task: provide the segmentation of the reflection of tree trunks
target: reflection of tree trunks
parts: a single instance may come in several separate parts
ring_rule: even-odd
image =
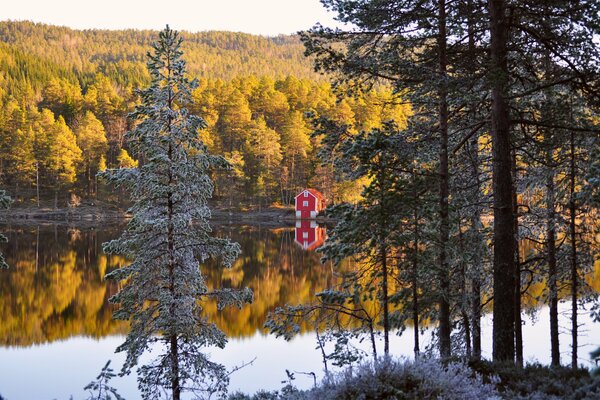
[[[515,296],[505,294],[513,294],[515,289],[514,273],[515,275],[514,220],[512,203],[513,183],[511,177],[511,148],[509,107],[507,99],[507,91],[509,72],[507,60],[507,45],[508,25],[505,0],[489,0],[490,29],[490,49],[491,67],[490,74],[492,106],[491,111],[491,124],[493,172],[492,177],[494,221],[494,249],[493,276],[494,280],[493,297],[493,360],[514,362],[515,350],[515,300]]]
[[[37,206],[39,209],[40,205],[40,198],[39,179],[39,162],[36,162],[36,194]]]
[[[575,177],[576,173],[575,156],[575,133],[571,130],[570,137],[570,198],[569,202],[570,220],[570,224],[571,264],[571,301],[572,313],[571,317],[572,321],[571,331],[572,339],[572,354],[571,365],[572,369],[578,369],[578,319],[577,313],[578,291],[577,249],[576,238],[576,215],[575,192]]]
[[[514,313],[515,320],[514,324],[515,328],[515,357],[517,365],[522,366],[523,364],[523,347],[522,328],[521,305],[521,276],[520,255],[518,235],[519,226],[518,215],[518,200],[516,190],[513,190],[513,204],[514,226],[514,243],[515,253],[514,257],[515,267],[514,278],[515,282],[514,295],[515,308]],[[512,168],[513,182],[516,182],[517,178],[516,153],[513,149],[512,160]]]
[[[446,0],[438,0],[438,36],[439,78],[439,127],[440,133],[439,152],[439,175],[440,185],[439,190],[440,236],[439,263],[438,267],[439,291],[438,297],[439,309],[439,334],[440,356],[445,359],[451,356],[451,330],[450,315],[449,292],[450,288],[449,267],[447,256],[447,247],[449,240],[449,182],[448,159],[448,122],[449,116],[448,109],[446,80],[447,76],[446,33]]]
[[[37,225],[36,236],[36,250],[35,269],[36,273],[38,272],[39,264],[39,245],[40,229],[39,225]]]
[[[91,180],[91,166],[88,162],[87,167],[87,191],[88,197],[91,197],[92,193],[91,194],[92,189]]]

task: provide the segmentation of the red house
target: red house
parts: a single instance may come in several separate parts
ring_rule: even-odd
[[[326,232],[324,228],[317,225],[316,221],[303,219],[296,221],[295,234],[295,242],[304,250],[311,251],[323,244],[326,236]]]
[[[318,191],[314,189],[305,189],[299,194],[295,198],[295,202],[296,218],[303,219],[312,219],[316,218],[317,214],[325,208],[325,199],[323,195]]]

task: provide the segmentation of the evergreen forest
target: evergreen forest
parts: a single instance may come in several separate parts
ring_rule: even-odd
[[[141,100],[135,90],[148,84],[150,77],[145,67],[147,48],[157,37],[157,31],[81,31],[35,23],[0,21],[0,185],[11,193],[13,199],[26,204],[65,207],[72,192],[83,198],[119,202],[126,198],[112,196],[94,176],[102,169],[135,166],[140,155],[131,152],[122,137],[132,126],[128,115]],[[264,37],[228,32],[185,33],[183,46],[190,75],[199,79],[199,86],[193,91],[194,107],[191,111],[203,117],[209,126],[201,136],[212,152],[223,155],[233,165],[233,174],[218,174],[215,197],[224,206],[249,206],[292,203],[297,192],[308,185],[319,187],[331,201],[351,200],[360,196],[360,185],[341,181],[332,167],[320,162],[316,156],[321,147],[319,139],[311,138],[311,116],[324,116],[353,126],[356,131],[378,126],[385,120],[405,121],[411,112],[410,106],[393,99],[391,88],[385,86],[339,102],[331,85],[324,77],[313,71],[310,59],[304,57],[302,44],[297,36]]]

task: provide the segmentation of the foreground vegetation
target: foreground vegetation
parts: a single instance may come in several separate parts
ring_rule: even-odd
[[[450,363],[445,366],[434,360],[422,359],[415,362],[400,360],[388,359],[375,362],[365,363],[326,377],[311,389],[298,391],[293,385],[293,373],[287,385],[278,391],[262,391],[252,395],[236,393],[229,396],[229,400],[341,400],[345,399],[400,400],[418,399],[471,400],[513,399],[526,400],[579,400],[600,398],[600,379],[591,377],[587,370],[574,371],[567,368],[554,369],[537,365],[530,365],[516,369],[511,365],[486,362],[474,362],[467,366],[461,363]]]

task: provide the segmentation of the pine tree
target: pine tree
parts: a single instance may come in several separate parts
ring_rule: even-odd
[[[92,182],[92,178],[99,170],[99,164],[102,157],[104,157],[108,149],[108,142],[105,134],[105,130],[101,121],[89,110],[79,122],[75,130],[78,145],[82,150],[84,173],[86,177],[88,195],[91,195],[93,191]]]
[[[225,159],[207,154],[206,146],[199,139],[198,130],[206,126],[204,120],[189,113],[186,107],[191,100],[191,92],[198,82],[188,80],[179,34],[168,27],[160,33],[147,65],[152,79],[149,87],[140,92],[142,102],[131,115],[139,122],[126,136],[131,149],[137,154],[143,154],[145,162],[139,168],[110,170],[100,175],[112,182],[129,187],[134,203],[131,209],[133,217],[121,238],[104,244],[106,253],[129,254],[134,262],[111,273],[106,277],[123,282],[123,288],[110,300],[119,305],[114,318],[131,321],[131,329],[125,341],[117,350],[128,353],[121,374],[128,374],[138,363],[139,357],[157,342],[163,352],[153,361],[138,368],[138,383],[143,398],[162,398],[163,389],[170,391],[170,399],[179,400],[184,390],[219,392],[226,390],[228,378],[224,367],[209,360],[201,349],[206,346],[225,347],[227,337],[201,314],[201,301],[216,300],[219,308],[234,304],[238,306],[253,299],[250,290],[208,289],[199,266],[209,258],[218,259],[225,267],[230,267],[240,251],[239,245],[228,240],[211,237],[208,220],[210,213],[207,202],[214,190],[208,175],[212,167],[226,167]]]
[[[326,329],[324,337],[336,339],[336,350],[328,357],[337,363],[352,361],[356,356],[340,350],[348,338],[370,336],[373,356],[378,357],[374,339],[376,326],[382,327],[384,343],[384,356],[389,356],[389,333],[403,328],[404,321],[414,317],[413,310],[422,306],[421,301],[412,291],[408,293],[400,287],[398,279],[412,281],[413,288],[418,291],[420,282],[415,282],[417,272],[413,270],[421,265],[422,255],[415,240],[421,233],[413,234],[406,221],[412,219],[419,225],[423,215],[419,203],[426,180],[414,172],[413,154],[418,150],[418,144],[399,135],[399,126],[392,121],[385,122],[382,127],[348,136],[348,126],[340,126],[324,118],[316,119],[318,134],[329,134],[324,140],[329,142],[335,134],[340,140],[336,155],[330,155],[348,180],[367,178],[361,199],[355,204],[345,203],[328,208],[327,215],[338,221],[324,245],[318,250],[324,254],[323,260],[330,260],[340,267],[343,260],[350,259],[355,260],[355,266],[349,271],[341,271],[342,283],[317,294],[317,303],[279,308],[269,318],[266,325],[273,333],[288,338],[299,332],[299,320],[314,318],[317,327]],[[354,322],[345,324],[338,321],[348,319]]]

